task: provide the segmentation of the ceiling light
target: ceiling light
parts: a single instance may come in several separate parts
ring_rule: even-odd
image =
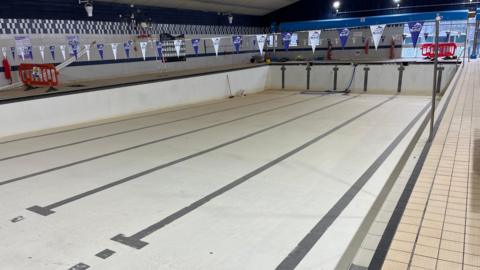
[[[339,9],[341,4],[340,1],[335,1],[333,4],[333,8],[338,12]]]

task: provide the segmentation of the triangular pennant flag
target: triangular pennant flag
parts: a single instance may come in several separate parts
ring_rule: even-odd
[[[66,46],[64,45],[60,45],[60,48],[62,56],[65,62],[66,58]]]
[[[104,44],[97,44],[97,49],[101,59],[103,60],[104,58]]]
[[[183,40],[174,40],[174,45],[178,59],[180,57],[182,42],[183,44]]]
[[[378,46],[380,42],[380,40],[383,34],[386,24],[381,24],[383,25],[374,25],[370,26],[370,29],[372,34],[374,45],[376,50],[378,50]]]
[[[420,33],[423,27],[424,23],[425,22],[421,21],[419,22],[409,22],[408,24],[411,36],[413,47],[416,48],[416,47]]]
[[[40,56],[41,54],[42,62],[46,61],[45,60],[45,56],[44,54],[45,46],[39,46]]]
[[[50,46],[49,47],[49,48],[52,59],[53,60],[55,61],[55,48],[57,48],[53,45],[52,45]]]
[[[129,42],[125,42],[124,45],[125,54],[127,58],[130,58],[130,47],[131,47]]]
[[[284,48],[287,52],[288,50],[289,49],[292,36],[292,34],[290,33],[285,33],[287,32],[280,34],[282,35],[283,45],[284,43]]]
[[[219,37],[214,37],[216,38],[211,38],[215,52],[216,56],[218,57],[219,47],[221,38]]]
[[[156,41],[157,55],[158,58],[162,58],[163,60],[163,45],[161,41]]]
[[[16,48],[14,47],[12,47],[10,48],[13,60],[15,60],[16,56],[15,54],[16,50]]]
[[[192,46],[194,50],[195,55],[198,55],[199,51],[200,39],[198,38],[194,38],[190,41],[192,42]]]
[[[1,48],[2,52],[3,58],[7,58],[7,52],[5,47],[3,47]]]
[[[26,60],[25,59],[25,48],[24,47],[20,47],[19,49],[21,58],[22,58],[22,61]]]
[[[260,54],[263,55],[264,48],[266,41],[267,36],[265,35],[257,35],[256,37],[258,46],[259,48]]]
[[[113,55],[115,60],[117,60],[117,53],[118,43],[112,43],[111,46]]]
[[[238,54],[240,52],[240,48],[242,41],[242,37],[238,35],[237,36],[233,36],[232,39],[235,51]]]
[[[308,43],[311,47],[314,55],[316,49],[317,48],[315,47],[320,45],[320,37],[321,31],[319,30],[315,31],[309,31]]]
[[[146,59],[146,54],[147,44],[149,43],[145,42],[140,42],[140,46],[142,55],[144,62]]]
[[[350,35],[350,30],[347,28],[343,28],[345,29],[338,29],[339,38],[341,43],[342,48],[345,48],[346,45]]]
[[[89,60],[90,62],[90,49],[91,45],[89,44],[85,44],[84,46],[86,53],[88,62]]]

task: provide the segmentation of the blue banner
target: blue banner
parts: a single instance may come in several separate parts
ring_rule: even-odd
[[[54,45],[50,45],[52,46],[49,46],[49,49],[53,60],[55,60],[55,51],[56,47]]]
[[[342,48],[345,48],[346,45],[350,35],[350,30],[347,28],[343,28],[345,29],[338,29],[339,38],[341,43]]]
[[[101,59],[103,60],[104,58],[104,44],[97,44],[97,49],[99,53]]]
[[[129,42],[125,42],[124,44],[124,48],[125,52],[127,58],[130,58],[130,52],[131,46]]]
[[[29,58],[30,59],[34,60],[33,59],[33,50],[32,46],[27,46],[27,50]]]
[[[287,52],[288,50],[290,45],[292,34],[290,33],[283,33],[281,34],[284,46],[284,48]]]
[[[411,36],[413,47],[416,48],[419,36],[424,24],[423,20],[422,22],[409,22],[408,24]]]
[[[233,36],[232,38],[234,47],[237,54],[240,52],[240,47],[242,43],[242,37],[240,36]]]
[[[192,42],[192,46],[194,50],[195,55],[198,55],[199,51],[200,39],[196,38],[195,38],[190,42]]]

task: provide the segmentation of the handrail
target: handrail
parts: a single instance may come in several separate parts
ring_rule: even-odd
[[[344,92],[349,93],[355,77],[356,72],[357,64],[353,63],[350,64],[353,65],[353,69],[352,74],[350,81],[344,91]]]

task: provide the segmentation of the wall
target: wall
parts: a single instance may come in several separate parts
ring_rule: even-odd
[[[353,69],[353,65],[345,65],[323,64],[312,66],[310,86],[310,90],[316,90],[320,91],[333,90],[334,74],[333,68],[337,65],[338,69],[337,90],[342,92],[347,87],[352,76]],[[404,70],[402,81],[402,89],[400,93],[410,95],[430,95],[432,90],[433,74],[433,65],[429,64],[414,64],[410,63]],[[388,64],[375,64],[373,63],[369,65],[368,93],[395,94],[398,88],[399,69],[399,64],[394,63]],[[285,73],[285,89],[292,90],[306,90],[307,86],[307,78],[306,65],[287,65]],[[270,89],[282,89],[282,78],[281,65],[271,66],[268,84]],[[363,92],[364,88],[364,68],[368,65],[360,64],[357,67],[355,76],[350,90],[354,92]],[[445,71],[443,71],[441,89],[444,90],[454,76],[456,71],[455,64],[444,64]]]
[[[197,69],[212,66],[228,65],[248,62],[252,55],[257,54],[258,48],[253,44],[254,36],[247,36],[266,32],[266,28],[262,27],[228,25],[188,25],[166,24],[152,24],[150,31],[152,40],[157,39],[160,33],[185,34],[187,39],[186,46],[188,56],[186,62],[178,62],[163,64],[156,60],[157,53],[151,42],[147,49],[148,61],[143,61],[140,51],[135,52],[131,51],[131,59],[126,60],[123,43],[129,40],[135,41],[138,48],[137,29],[131,29],[129,24],[120,22],[102,22],[63,20],[17,19],[0,19],[0,25],[6,26],[1,28],[6,34],[0,35],[0,47],[6,48],[8,58],[14,69],[22,62],[31,62],[30,60],[21,61],[17,54],[15,61],[10,52],[10,48],[15,46],[15,36],[29,36],[33,47],[34,63],[42,63],[39,46],[46,46],[44,53],[46,63],[58,63],[64,61],[58,45],[67,45],[66,35],[79,35],[81,45],[88,44],[94,41],[105,44],[105,57],[102,61],[96,48],[91,47],[91,61],[87,61],[87,57],[83,56],[71,66],[61,72],[60,81],[66,83],[82,80],[91,80],[134,75],[156,72],[160,70]],[[244,41],[241,47],[241,53],[237,55],[232,54],[234,48],[230,37],[237,34],[244,35]],[[219,57],[214,57],[214,51],[210,37],[223,36]],[[195,56],[189,38],[208,38],[205,43],[201,42],[199,50],[201,55]],[[114,61],[113,53],[109,43],[119,43],[118,52],[118,61]],[[0,68],[0,86],[8,84],[3,75],[3,68]],[[50,56],[49,45],[56,45],[55,60]],[[18,79],[15,73],[13,78]]]
[[[317,47],[314,55],[311,48],[308,44],[308,32],[298,32],[299,44],[297,47],[290,47],[288,52],[285,51],[282,44],[280,35],[277,36],[279,42],[276,54],[278,59],[285,57],[291,60],[298,58],[307,60],[312,59],[326,59],[326,55],[328,44],[328,40],[331,40],[333,47],[332,60],[389,59],[390,55],[390,50],[392,38],[394,38],[396,43],[394,55],[397,58],[401,57],[402,45],[402,36],[404,29],[404,24],[398,25],[391,25],[385,28],[383,36],[384,38],[380,41],[378,50],[375,50],[373,42],[370,28],[358,28],[352,29],[345,48],[342,48],[339,39],[337,30],[330,30],[322,31],[320,36],[321,44]],[[365,42],[368,40],[369,47],[368,54],[365,53]]]
[[[265,90],[269,66],[262,66],[254,68],[167,81],[129,86],[118,88],[40,99],[29,101],[5,104],[0,106],[0,122],[2,127],[0,131],[0,137],[16,134],[80,123],[153,110],[224,98],[230,95],[227,83],[227,74],[230,79],[232,94],[244,89],[248,94]]]

